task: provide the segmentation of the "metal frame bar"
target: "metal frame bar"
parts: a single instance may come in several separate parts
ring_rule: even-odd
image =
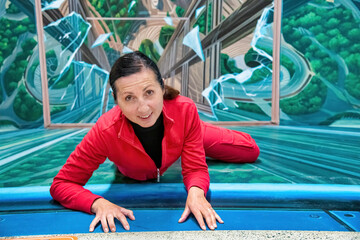
[[[280,121],[280,116],[279,118],[280,110],[279,106],[280,96],[280,64],[281,30],[281,24],[282,4],[282,0],[274,0],[274,15],[273,50],[273,56],[272,89],[272,108],[271,123],[279,125]]]
[[[154,20],[159,21],[157,20],[162,20],[165,18],[163,17],[87,17],[86,20]],[[188,20],[188,18],[186,17],[171,17],[172,20]]]
[[[46,59],[46,55],[44,41],[44,36],[43,21],[41,7],[41,0],[35,0],[35,10],[38,41],[40,71],[42,91],[43,112],[44,126],[45,128],[49,127],[51,123],[50,108],[49,102],[48,85],[47,72]]]

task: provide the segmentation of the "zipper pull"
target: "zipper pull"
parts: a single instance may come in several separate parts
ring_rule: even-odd
[[[159,184],[160,180],[160,170],[161,169],[157,168],[157,181]]]

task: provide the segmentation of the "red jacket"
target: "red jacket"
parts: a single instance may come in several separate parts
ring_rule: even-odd
[[[152,179],[157,177],[157,168],[154,162],[147,154],[136,136],[130,123],[122,113],[119,107],[117,106],[112,109],[100,117],[96,123],[88,133],[70,156],[65,164],[54,179],[50,191],[53,198],[61,203],[64,207],[91,213],[91,206],[94,200],[100,197],[83,188],[96,169],[108,158],[116,165],[121,173],[133,179],[142,180]],[[162,165],[160,169],[160,174],[164,173],[181,155],[181,160],[183,180],[188,191],[191,186],[197,186],[204,190],[205,195],[209,187],[209,176],[203,146],[203,137],[201,131],[200,121],[195,104],[187,97],[179,96],[172,100],[164,100],[163,110],[164,124],[164,137],[162,143]]]

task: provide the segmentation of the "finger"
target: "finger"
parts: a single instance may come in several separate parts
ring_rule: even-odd
[[[125,215],[122,214],[116,217],[121,223],[125,230],[130,230],[130,227],[126,218]]]
[[[129,209],[122,208],[121,211],[121,213],[128,217],[130,218],[128,219],[135,220],[135,217],[132,210],[127,210]]]
[[[185,221],[188,217],[191,212],[188,206],[186,206],[184,212],[183,212],[181,217],[180,218],[178,222],[181,223]]]
[[[206,229],[205,222],[204,224],[203,216],[200,211],[194,211],[192,212],[195,217],[197,221],[200,226],[201,229],[205,231]]]
[[[214,217],[212,208],[207,208],[207,209],[202,212],[202,213],[209,228],[209,229],[214,230],[215,228],[213,221],[215,221],[215,215]]]
[[[95,217],[91,223],[89,227],[89,231],[92,232],[94,231],[95,227],[99,221],[99,219],[96,215]]]
[[[107,217],[107,221],[110,229],[112,231],[110,232],[114,232],[116,231],[116,227],[114,221],[114,216],[112,215],[108,215]]]
[[[215,213],[215,217],[218,222],[223,224],[224,222],[218,214],[214,211]]]
[[[215,228],[213,229],[217,228],[216,218],[215,215],[216,214],[214,209],[212,207],[210,211],[211,216],[212,226]]]
[[[109,230],[108,229],[107,221],[105,217],[101,219],[101,222],[103,230],[105,233],[108,233]]]

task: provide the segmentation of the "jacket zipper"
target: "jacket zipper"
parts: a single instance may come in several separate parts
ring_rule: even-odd
[[[160,170],[161,169],[157,168],[157,181],[159,184],[160,180]]]

